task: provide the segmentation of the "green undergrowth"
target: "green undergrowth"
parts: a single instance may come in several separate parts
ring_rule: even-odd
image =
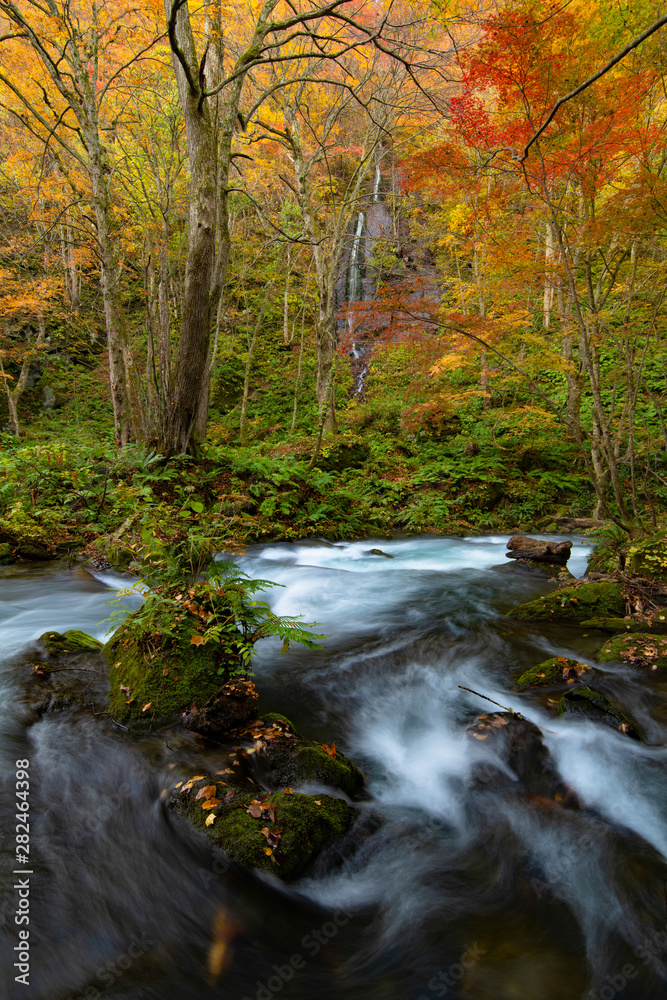
[[[74,432],[63,427],[19,440],[0,434],[0,558],[44,559],[85,551],[143,576],[152,559],[188,558],[187,549],[230,550],[249,542],[321,536],[331,539],[385,535],[391,532],[457,534],[502,531],[557,532],[556,516],[591,516],[596,501],[576,450],[563,439],[527,440],[510,449],[510,439],[500,448],[483,421],[461,420],[435,432],[406,432],[389,404],[373,402],[351,406],[340,415],[340,433],[325,439],[316,466],[309,468],[315,438],[297,427],[294,436],[281,430],[263,437],[250,437],[247,444],[222,439],[215,422],[198,458],[179,457],[169,461],[137,443],[116,451],[93,422]],[[600,570],[615,568],[623,541],[611,537]],[[653,520],[665,518],[658,496],[638,534],[653,529]]]

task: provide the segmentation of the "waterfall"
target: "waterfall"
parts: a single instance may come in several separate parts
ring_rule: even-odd
[[[365,223],[365,211],[359,211],[349,259],[347,281],[347,301],[352,302],[359,301],[362,296],[362,287],[360,257],[361,242]]]

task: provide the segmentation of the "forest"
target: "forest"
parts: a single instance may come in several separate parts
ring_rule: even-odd
[[[0,887],[0,938],[17,961],[0,969],[0,994],[45,1000],[532,1000],[663,1000],[666,980],[667,777],[667,14],[652,0],[141,0],[0,0],[0,682],[1,850],[19,883]]]
[[[336,538],[395,530],[453,532],[553,526],[555,516],[600,518],[626,537],[656,529],[667,502],[664,313],[664,36],[655,3],[565,3],[366,5],[343,0],[326,5],[173,5],[1,3],[0,326],[2,465],[0,528],[6,553],[71,552],[119,528],[140,503],[155,530],[175,513],[199,532],[234,541],[318,534]],[[579,94],[569,95],[609,62],[615,63]]]

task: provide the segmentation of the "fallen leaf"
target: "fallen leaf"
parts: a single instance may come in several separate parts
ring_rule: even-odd
[[[204,810],[209,810],[213,808],[218,805],[221,805],[221,801],[216,798],[207,798],[202,804],[201,808]]]
[[[206,817],[205,824],[207,827],[212,826],[215,821],[216,817],[216,814],[212,813],[211,812],[207,818]]]
[[[478,739],[479,740],[485,740],[488,736],[488,734],[485,734],[473,733],[474,738]]]
[[[131,698],[127,700],[126,699],[126,704],[130,704],[135,700],[136,696],[135,696]]]
[[[114,664],[114,668],[117,669],[121,666],[121,661],[118,661],[118,662]]]
[[[196,794],[195,801],[198,801],[202,798],[208,799],[216,795],[217,790],[216,785],[212,784],[212,785],[203,786]]]
[[[224,797],[224,798],[223,802],[228,803],[234,799],[236,794],[235,790],[230,790]]]
[[[261,818],[263,810],[261,806],[257,803],[253,803],[246,809],[246,813],[253,818]]]
[[[314,801],[317,806],[321,806],[321,800],[314,800]]]
[[[209,984],[213,985],[217,979],[227,967],[233,955],[233,951],[229,946],[230,941],[234,938],[238,931],[238,925],[230,920],[226,910],[223,906],[218,912],[213,924],[211,943],[207,958],[207,977]]]
[[[326,754],[334,758],[336,757],[336,751],[335,742],[329,746],[325,744],[321,744],[322,748]]]
[[[169,673],[169,669],[168,668],[164,668],[162,672],[163,676],[167,677]]]
[[[273,852],[272,848],[268,847],[264,848],[264,853],[268,856],[272,856]]]
[[[142,713],[146,712],[147,710],[151,708],[152,704],[152,702],[150,702],[143,706],[142,710]]]
[[[283,789],[283,794],[289,795],[293,795],[293,793],[292,788],[289,786]]]
[[[124,694],[129,695],[130,693],[130,689],[129,687],[122,684],[121,685],[120,683],[119,688]]]
[[[191,638],[190,644],[196,646],[202,646],[205,641],[203,637],[195,632]]]
[[[233,774],[233,772],[230,768],[226,768],[216,772],[216,774],[222,775],[223,774]]]

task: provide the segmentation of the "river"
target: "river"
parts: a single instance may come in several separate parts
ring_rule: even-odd
[[[271,642],[262,643],[255,664],[261,711],[283,711],[306,737],[337,743],[367,774],[367,795],[352,833],[294,886],[234,869],[164,804],[179,768],[213,768],[221,759],[180,728],[119,730],[109,718],[80,709],[39,716],[34,640],[47,629],[79,628],[103,639],[119,579],[60,563],[1,568],[0,628],[2,885],[0,896],[1,997],[46,1000],[194,1000],[211,997],[233,1000],[431,1000],[441,996],[483,1000],[663,1000],[667,993],[667,749],[667,683],[657,674],[641,677],[629,665],[605,664],[598,687],[642,723],[645,744],[586,719],[556,718],[543,692],[514,693],[511,680],[517,671],[556,653],[590,661],[604,637],[578,628],[517,622],[503,617],[509,607],[550,590],[550,584],[505,560],[505,536],[462,539],[425,537],[332,544],[321,541],[253,546],[239,561],[244,572],[282,585],[270,594],[274,611],[319,622],[327,638],[321,651],[281,651]],[[471,777],[491,752],[464,735],[471,720],[493,708],[483,694],[537,722],[560,775],[578,797],[577,809],[514,788],[480,787]],[[18,938],[15,848],[15,764],[30,761],[29,987],[15,981]],[[576,537],[570,569],[582,576],[590,547]],[[218,976],[207,973],[213,948],[227,955]]]

